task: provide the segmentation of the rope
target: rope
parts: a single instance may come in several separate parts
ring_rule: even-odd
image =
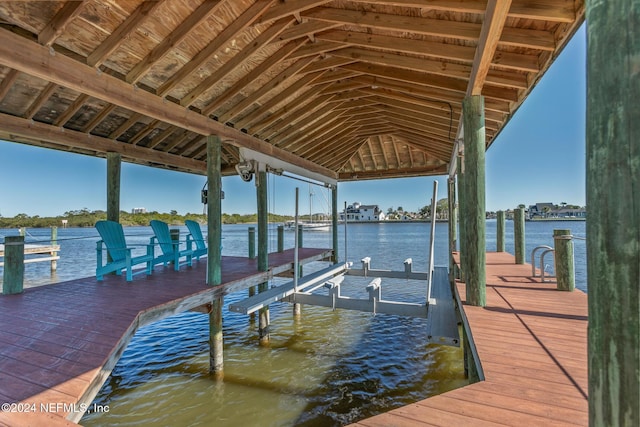
[[[586,238],[572,235],[561,235],[559,236],[553,236],[554,240],[574,240],[572,239],[581,240],[586,240]]]

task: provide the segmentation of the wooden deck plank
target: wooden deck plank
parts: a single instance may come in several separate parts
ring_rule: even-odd
[[[109,275],[100,283],[93,277],[29,289],[18,295],[0,295],[0,321],[12,327],[0,332],[0,403],[35,402],[38,413],[0,413],[0,425],[72,425],[64,417],[79,419],[81,415],[67,406],[91,401],[136,329],[149,322],[196,307],[215,298],[266,280],[276,273],[291,267],[293,263],[293,249],[280,253],[269,254],[270,272],[257,271],[257,260],[240,257],[223,257],[222,273],[223,285],[210,287],[205,284],[206,260],[195,262],[192,267],[182,266],[178,272],[158,265],[151,276],[137,275],[132,282],[126,282],[122,276]],[[326,249],[300,248],[301,263],[328,257],[331,252]],[[52,413],[40,411],[40,404],[66,404]]]
[[[368,419],[357,421],[356,426],[425,425],[429,423],[436,425],[534,425],[557,426],[588,425],[587,320],[587,296],[582,291],[566,292],[557,291],[555,283],[541,283],[540,277],[532,278],[530,265],[516,265],[514,257],[507,253],[487,253],[487,270],[486,307],[466,306],[464,282],[455,284],[462,301],[463,307],[482,366],[485,380]]]

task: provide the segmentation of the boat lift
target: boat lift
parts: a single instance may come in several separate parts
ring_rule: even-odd
[[[362,268],[353,268],[353,263],[338,263],[298,279],[296,266],[294,280],[230,305],[228,310],[244,314],[250,314],[277,301],[328,307],[334,309],[346,309],[372,313],[427,318],[428,342],[454,346],[460,346],[457,315],[448,274],[448,267],[433,267],[433,254],[435,223],[435,214],[432,214],[429,272],[412,272],[412,258],[405,260],[403,270],[399,271],[372,269],[370,265],[371,259],[367,257],[361,260]],[[427,290],[425,303],[421,304],[386,300],[382,299],[382,278],[390,278],[425,281]],[[365,299],[341,296],[341,286],[346,276],[373,277],[366,289],[369,296]],[[432,213],[435,213],[437,186],[437,180],[434,184],[434,193],[432,201]]]

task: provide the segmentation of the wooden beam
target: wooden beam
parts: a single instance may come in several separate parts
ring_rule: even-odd
[[[19,73],[16,69],[10,69],[7,73],[0,84],[0,101],[2,101],[9,91],[18,77]]]
[[[499,39],[502,33],[511,4],[511,0],[488,0],[487,7],[475,55],[467,89],[467,95],[480,95],[488,75],[490,64],[495,54]],[[525,78],[525,88],[529,86]]]
[[[279,2],[265,12],[258,22],[265,23],[277,20],[289,15],[293,15],[304,11],[330,2],[332,0],[297,0],[293,1]]]
[[[270,91],[283,86],[286,81],[297,75],[305,67],[315,59],[313,58],[306,58],[296,62],[281,72],[276,76],[253,92],[243,100],[237,103],[219,117],[219,122],[226,123],[233,120],[233,118],[240,114],[252,104],[256,103]]]
[[[81,93],[74,101],[54,122],[54,126],[62,126],[73,117],[80,108],[86,103],[90,96]]]
[[[96,73],[95,69],[59,54],[51,56],[49,49],[7,31],[1,31],[0,36],[0,64],[13,68],[34,76],[86,94],[132,111],[136,111],[158,120],[205,135],[216,134],[226,139],[232,144],[245,147],[299,166],[329,177],[335,177],[335,173],[253,137],[214,121],[193,111],[185,109],[150,93],[136,88],[105,73]]]
[[[44,145],[48,143],[60,144],[68,147],[88,150],[95,153],[103,153],[111,152],[120,153],[124,159],[149,162],[154,164],[172,166],[188,171],[201,174],[206,171],[206,164],[202,162],[169,154],[163,152],[121,143],[110,139],[88,134],[70,129],[50,125],[4,114],[0,114],[0,134],[2,139],[13,141],[24,141],[36,145]]]
[[[46,87],[42,90],[36,99],[29,107],[23,116],[24,118],[31,119],[40,109],[53,93],[57,85],[54,83],[48,83]]]
[[[81,131],[89,133],[117,107],[115,104],[109,104],[106,106],[87,123]],[[54,85],[51,82],[50,85]]]
[[[288,56],[306,42],[305,40],[300,40],[296,42],[291,42],[287,44],[270,56],[244,76],[238,79],[234,85],[218,96],[202,110],[202,114],[209,115],[226,102],[236,95],[246,87],[268,71],[273,66],[287,59]]]
[[[125,21],[114,30],[87,58],[87,64],[93,67],[98,67],[114,51],[137,29],[146,18],[152,14],[163,1],[144,1],[127,17]]]
[[[555,22],[572,23],[575,19],[574,0],[515,0],[512,9],[509,13],[509,17],[518,18],[540,20]],[[430,0],[427,2],[420,0],[353,0],[356,2],[364,2],[370,4],[378,4],[386,6],[413,7],[422,9],[477,14],[485,13],[487,0]]]
[[[72,21],[83,9],[84,1],[69,1],[64,3],[62,7],[40,33],[38,36],[38,43],[47,46],[51,46],[57,38],[65,29],[68,23]]]
[[[275,23],[263,32],[250,43],[246,45],[243,49],[208,76],[185,96],[180,100],[181,106],[190,106],[202,94],[216,84],[260,49],[266,44],[270,42],[280,32],[293,21],[293,18],[289,19],[285,18]],[[264,68],[268,68],[270,62],[268,58]],[[207,115],[211,112],[208,108],[203,114]],[[271,57],[277,59],[277,53]],[[299,47],[294,44],[289,46]],[[255,67],[252,71],[254,73]]]
[[[186,64],[180,68],[178,72],[168,79],[163,85],[158,88],[157,93],[160,96],[165,96],[178,84],[184,79],[191,74],[220,50],[224,44],[235,37],[258,19],[260,16],[275,0],[258,0],[246,10],[246,11],[230,24],[227,26],[208,43],[204,49],[199,52]]]
[[[481,28],[480,24],[427,18],[409,17],[396,15],[340,9],[325,8],[312,9],[302,15],[311,19],[383,30],[391,30],[403,33],[408,32],[446,38],[452,38],[474,42],[478,39]],[[512,29],[506,28],[499,41],[508,45],[541,50],[548,50],[553,51],[555,47],[555,40],[553,34],[547,31],[536,30]]]
[[[109,135],[109,138],[114,139],[114,140],[120,137],[124,133],[132,126],[139,121],[145,117],[141,113],[133,112],[131,116]]]
[[[155,47],[147,54],[145,58],[133,67],[127,74],[125,80],[129,83],[135,83],[156,63],[166,56],[172,50],[177,46],[197,27],[202,24],[222,6],[226,2],[223,0],[217,1],[209,0],[204,2],[176,28]]]
[[[415,167],[394,169],[383,171],[363,171],[365,170],[350,172],[339,172],[338,177],[339,181],[343,182],[350,181],[356,181],[379,179],[403,177],[407,177],[434,176],[446,173],[446,165],[435,165],[433,166]]]

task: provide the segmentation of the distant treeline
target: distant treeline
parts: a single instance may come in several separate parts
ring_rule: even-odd
[[[84,209],[75,211],[69,211],[60,216],[50,217],[31,216],[22,213],[12,217],[0,217],[0,228],[18,228],[22,227],[33,228],[39,228],[55,226],[63,227],[63,219],[67,221],[66,227],[93,227],[97,221],[106,219],[106,211],[99,210],[93,211]],[[120,224],[127,226],[147,226],[154,219],[160,220],[172,225],[182,225],[187,218],[204,224],[207,220],[206,215],[189,213],[179,216],[175,210],[168,213],[150,212],[133,214],[125,211],[120,211]],[[257,214],[242,215],[238,214],[222,214],[222,220],[223,224],[257,223]],[[269,222],[282,222],[293,219],[289,216],[269,214]]]

